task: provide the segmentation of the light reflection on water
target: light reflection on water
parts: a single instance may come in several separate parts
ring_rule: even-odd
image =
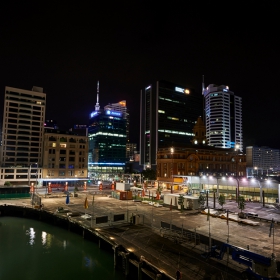
[[[87,241],[78,235],[57,227],[37,221],[22,218],[0,217],[0,261],[1,265],[0,274],[0,279],[20,279],[34,280],[57,279],[61,280],[66,279],[124,279],[122,273],[114,270],[113,259],[113,254],[99,249],[97,244]]]
[[[35,233],[34,228],[30,228],[29,230],[26,230],[26,235],[28,235],[30,237],[29,242],[30,245],[34,245],[35,241]]]

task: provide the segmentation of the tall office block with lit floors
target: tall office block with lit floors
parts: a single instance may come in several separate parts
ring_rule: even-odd
[[[196,92],[188,87],[164,81],[158,81],[155,83],[149,85],[139,93],[141,97],[140,104],[140,164],[144,166],[144,168],[156,168],[157,152],[159,148],[166,148],[174,146],[182,146],[186,144],[190,144],[193,138],[193,128],[199,116],[202,116],[203,110],[203,100],[202,95]]]
[[[2,143],[0,160],[1,162],[1,179],[5,181],[17,182],[28,181],[36,176],[41,176],[40,168],[42,164],[42,149],[46,102],[46,95],[41,87],[33,87],[32,91],[9,87],[5,87],[3,120]]]
[[[220,148],[235,148],[236,150],[243,151],[243,143],[242,120],[242,98],[237,96],[231,91],[230,91],[228,86],[221,85],[219,86],[212,84],[210,84],[207,88],[203,90],[203,94],[205,99],[205,113],[206,135],[207,140],[209,145]]]
[[[100,109],[99,100],[99,81],[97,84],[97,100],[94,111],[90,115],[88,129],[88,143],[89,147],[88,156],[88,174],[91,179],[100,180],[118,180],[125,170],[126,152],[126,145],[127,135],[126,131],[127,125],[127,115],[126,102],[122,101],[118,103],[105,105],[104,109]]]

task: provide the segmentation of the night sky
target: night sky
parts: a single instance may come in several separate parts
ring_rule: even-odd
[[[3,108],[3,98],[5,86],[20,88],[31,90],[33,86],[43,87],[47,95],[47,119],[56,119],[61,129],[69,128],[74,124],[87,124],[89,115],[96,103],[96,84],[100,80],[100,107],[125,99],[131,114],[131,123],[134,128],[131,132],[131,142],[139,142],[139,112],[140,90],[152,82],[163,79],[201,91],[202,75],[204,75],[206,87],[210,83],[228,85],[231,91],[243,98],[243,122],[244,146],[253,145],[262,145],[280,149],[279,110],[280,99],[279,86],[279,27],[280,1],[212,1],[175,1],[165,4],[161,1],[102,1],[104,5],[92,4],[96,1],[78,1],[61,4],[56,1],[44,1],[45,5],[29,1],[20,1],[6,4],[0,3],[0,76],[1,108]]]

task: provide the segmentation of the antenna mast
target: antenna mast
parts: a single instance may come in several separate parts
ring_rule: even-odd
[[[95,107],[95,111],[99,111],[100,110],[99,101],[99,80],[97,83],[97,101]]]

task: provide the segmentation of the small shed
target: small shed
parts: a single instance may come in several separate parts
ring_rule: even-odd
[[[187,195],[183,195],[184,199],[184,209],[194,210],[199,209],[198,197],[191,196]],[[173,207],[177,207],[179,206],[178,203],[179,194],[165,194],[164,197],[164,204],[168,205],[172,205]]]
[[[125,183],[117,182],[116,185],[116,190],[123,191],[129,191],[131,187],[131,185],[127,183]]]
[[[112,192],[112,197],[117,199],[120,200],[131,200],[132,198],[132,192],[130,191],[121,191],[117,190]]]

